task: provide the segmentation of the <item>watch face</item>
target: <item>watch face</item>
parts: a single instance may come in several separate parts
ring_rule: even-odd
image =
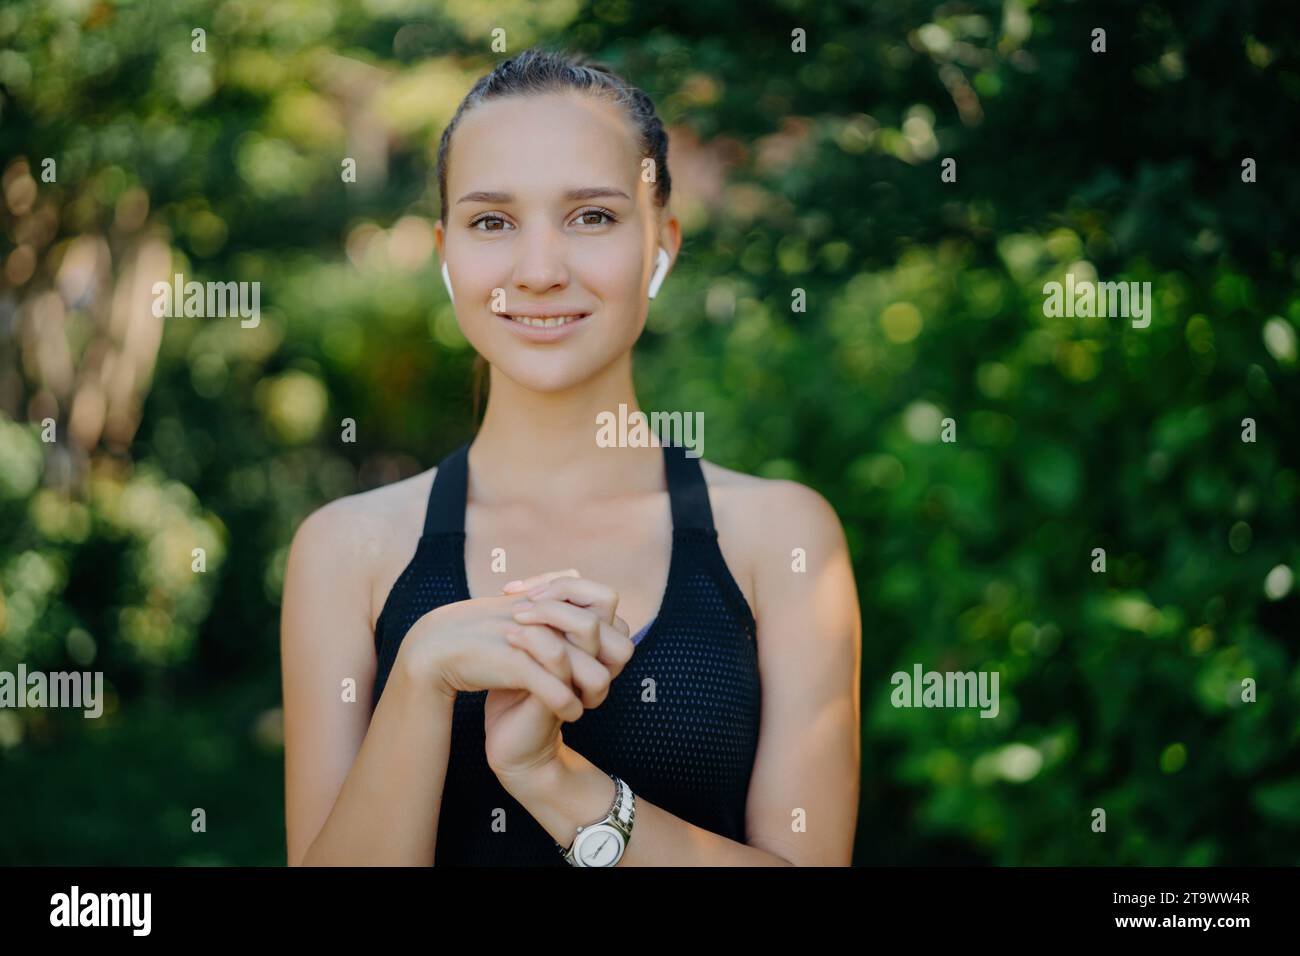
[[[607,825],[597,825],[589,828],[579,835],[573,854],[584,867],[604,867],[611,866],[620,858],[624,843],[623,835],[614,827]]]

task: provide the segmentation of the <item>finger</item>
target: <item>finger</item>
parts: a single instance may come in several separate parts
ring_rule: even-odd
[[[533,647],[548,647],[551,639],[564,647],[569,660],[569,669],[572,676],[571,685],[585,708],[590,709],[601,705],[607,697],[613,674],[604,664],[556,634],[550,627],[539,625],[529,625],[507,636],[507,641],[534,654]],[[543,661],[539,661],[554,675],[554,670]]]
[[[516,623],[506,627],[506,639],[513,646],[526,650],[555,677],[567,685],[574,685],[570,650],[574,648],[565,638],[549,627],[522,627]]]
[[[538,602],[521,601],[512,607],[514,621],[523,624],[546,624],[555,628],[593,657],[598,657],[600,650],[600,619],[591,610],[561,601],[546,600]]]
[[[511,679],[520,689],[526,689],[533,694],[563,721],[569,722],[579,719],[585,711],[582,701],[568,685],[558,679],[532,657],[528,651],[511,647],[509,653]]]
[[[605,584],[584,578],[562,577],[536,586],[525,592],[527,598],[533,600],[552,599],[566,601],[579,606],[586,607],[607,623],[613,623],[619,596],[614,589]]]
[[[531,589],[560,577],[579,577],[579,571],[571,568],[563,571],[552,571],[530,577],[525,579],[508,582],[502,589],[503,593],[512,594]]]
[[[627,623],[620,618],[615,621],[622,627],[615,627],[601,623],[601,652],[597,658],[611,670],[612,677],[617,677],[634,654],[636,645],[629,635]]]
[[[574,687],[586,710],[601,706],[607,698],[613,676],[610,670],[594,658],[577,651],[579,655],[574,664]]]
[[[561,602],[543,602],[532,610],[514,612],[514,619],[522,624],[545,624],[559,632],[577,647],[609,669],[613,677],[618,675],[634,653],[635,645],[628,635],[628,625],[620,618],[616,620],[622,627],[610,625],[598,620],[587,610]],[[575,625],[584,627],[581,632],[574,630]]]

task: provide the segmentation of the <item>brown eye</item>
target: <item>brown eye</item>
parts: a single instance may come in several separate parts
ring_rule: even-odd
[[[474,220],[469,224],[471,228],[477,228],[480,223],[491,222],[496,222],[505,225],[505,220],[498,216],[492,215],[486,215]],[[482,229],[478,231],[503,231],[503,229]]]
[[[600,216],[612,223],[617,221],[616,217],[609,211],[601,208],[593,208],[580,213],[578,218],[581,220],[589,216]],[[582,223],[583,225],[598,226],[606,224],[604,221],[592,222],[588,221]]]

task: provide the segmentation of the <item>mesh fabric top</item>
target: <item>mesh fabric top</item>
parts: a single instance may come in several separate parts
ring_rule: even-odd
[[[667,585],[658,613],[637,643],[633,657],[611,683],[607,700],[561,730],[565,744],[600,768],[625,780],[637,797],[706,830],[745,843],[745,804],[759,733],[760,687],[754,618],[719,549],[706,485],[697,459],[686,456],[681,446],[664,446],[664,463],[673,519],[673,544]],[[484,691],[456,695],[450,752],[436,842],[435,865],[567,866],[550,834],[503,788],[485,761]],[[464,559],[468,443],[447,456],[439,465],[430,494],[423,533],[414,554],[387,597],[375,630],[378,665],[373,700],[380,700],[402,640],[415,621],[439,605],[470,599]]]

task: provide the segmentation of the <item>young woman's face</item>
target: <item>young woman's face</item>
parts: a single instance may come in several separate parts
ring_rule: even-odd
[[[492,100],[465,114],[449,146],[446,218],[436,226],[440,250],[450,272],[457,319],[468,340],[501,374],[532,390],[553,391],[581,384],[630,350],[644,326],[648,304],[647,289],[661,240],[662,223],[653,202],[654,183],[643,182],[633,126],[618,107],[599,97],[559,93]],[[579,320],[541,329],[518,320],[521,313],[582,314]],[[675,221],[669,253],[675,253]]]

